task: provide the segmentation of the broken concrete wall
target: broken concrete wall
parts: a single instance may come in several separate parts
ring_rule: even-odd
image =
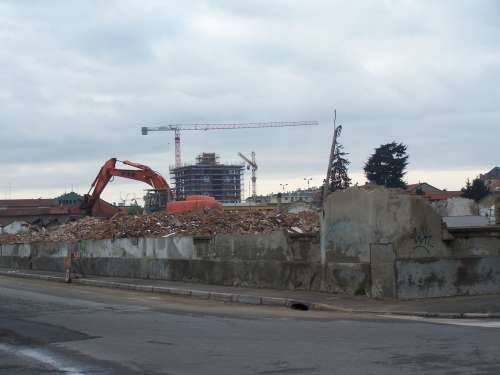
[[[458,257],[485,256],[500,256],[500,226],[485,226],[487,227],[475,228],[457,228],[450,231],[454,239],[448,242],[452,255]]]
[[[500,293],[500,228],[495,226],[480,228],[458,228],[449,231],[454,238],[446,243],[451,255],[438,257],[406,258],[400,257],[395,262],[396,284],[397,294],[400,299],[482,294],[495,293]]]
[[[348,261],[368,265],[370,270],[370,292],[373,297],[418,298],[500,292],[500,231],[499,227],[447,229],[443,224],[440,216],[424,198],[384,188],[352,188],[330,194],[327,199],[322,226],[322,258],[324,262]]]
[[[450,256],[449,248],[442,242],[443,237],[441,217],[432,209],[426,200],[422,197],[399,193],[393,190],[378,188],[369,189],[352,188],[331,194],[327,198],[324,221],[325,259],[329,261],[345,259],[362,262],[370,262],[370,247],[374,244],[392,244],[396,257],[425,257],[431,255]]]
[[[323,257],[325,263],[349,262],[368,265],[370,269],[370,294],[375,297],[396,297],[394,263],[396,258],[413,258],[435,256],[449,256],[450,252],[443,240],[443,232],[441,218],[422,197],[399,193],[393,190],[382,188],[363,189],[358,187],[330,194],[327,198],[323,221],[322,245]]]
[[[13,234],[24,233],[29,231],[29,225],[27,222],[21,221],[14,221],[2,227],[0,225],[0,234]]]
[[[438,214],[443,217],[450,216],[472,216],[479,215],[479,206],[474,200],[466,198],[460,197],[453,197],[446,200],[442,200],[433,202],[431,204]]]
[[[454,239],[448,242],[448,246],[453,257],[433,257],[417,259],[396,259],[395,268],[397,277],[396,286],[398,295],[400,299],[482,294],[500,293],[500,228],[495,225],[483,228],[463,228],[451,230]]]
[[[466,257],[415,259],[400,259],[396,261],[397,277],[397,288],[399,297],[403,299],[466,295],[500,293],[500,257],[484,256],[486,257]]]
[[[37,242],[6,245],[0,245],[0,255],[5,256],[28,256],[35,257],[39,256],[58,257],[65,257],[69,251],[79,251],[82,257],[88,257],[92,258],[97,257],[107,258],[126,257],[131,258],[144,257],[167,258],[189,258],[193,256],[194,251],[193,238],[189,237],[172,237],[168,238],[156,238],[101,240],[86,240],[74,243],[66,242],[50,243],[52,242]]]
[[[307,290],[354,293],[368,288],[368,268],[355,264],[336,264],[323,267],[320,261],[319,235],[309,234],[291,234],[284,231],[277,231],[272,233],[249,235],[219,235],[212,237],[177,237],[104,240],[88,240],[75,243],[31,243],[0,246],[0,267],[5,267],[64,272],[64,258],[69,251],[80,252],[81,259],[74,262],[76,272],[89,275],[159,279],[224,285]]]

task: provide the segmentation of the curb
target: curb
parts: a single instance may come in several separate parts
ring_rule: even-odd
[[[145,285],[89,279],[72,279],[72,283],[87,286],[110,288],[153,293],[162,293],[177,296],[182,296],[228,303],[234,303],[254,305],[292,307],[298,304],[304,306],[308,309],[318,311],[330,311],[357,314],[369,314],[391,316],[401,316],[431,318],[454,319],[500,319],[500,313],[454,313],[394,311],[372,310],[360,310],[340,307],[322,303],[313,303],[292,299],[276,297],[261,296],[242,294],[226,293],[175,287],[165,287],[149,285]],[[56,276],[25,273],[13,270],[8,271],[0,271],[1,276],[49,281],[65,283],[65,278],[62,276]]]
[[[298,303],[305,305],[309,308],[314,308],[315,304],[290,299],[275,297],[269,297],[241,294],[214,292],[184,288],[155,286],[151,285],[145,285],[89,279],[82,279],[74,278],[71,283],[87,286],[101,287],[155,293],[160,293],[178,296],[192,297],[205,300],[209,299],[221,302],[256,305],[279,306],[289,306]],[[17,271],[0,271],[0,275],[10,277],[50,281],[65,283],[65,278],[61,276],[56,276],[35,274],[25,273]]]
[[[500,319],[500,313],[455,313],[457,312],[448,313],[417,311],[398,311],[376,310],[362,310],[343,308],[326,304],[313,304],[313,309],[326,311],[324,310],[332,311],[357,314],[355,313],[391,316],[401,316],[416,317],[429,318],[452,319]]]
[[[29,274],[16,271],[0,271],[0,275],[5,276],[21,278],[32,279],[60,282],[64,283],[65,281],[64,277],[47,275]]]
[[[397,316],[395,315],[404,316],[413,316],[425,318],[455,319],[500,319],[500,313],[444,313],[424,312],[420,312],[394,311],[392,312],[383,312],[378,314]]]

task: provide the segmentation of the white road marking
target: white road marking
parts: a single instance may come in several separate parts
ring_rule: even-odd
[[[500,320],[476,319],[456,319],[434,318],[428,318],[415,316],[395,315],[378,315],[386,318],[392,318],[396,319],[418,321],[426,323],[443,324],[462,326],[480,327],[487,328],[500,328]]]
[[[17,356],[31,359],[43,364],[48,365],[55,369],[56,371],[64,373],[68,375],[84,375],[84,373],[79,369],[75,367],[68,367],[64,365],[61,361],[54,356],[44,351],[38,349],[30,348],[21,348],[14,346],[0,343],[0,350]]]

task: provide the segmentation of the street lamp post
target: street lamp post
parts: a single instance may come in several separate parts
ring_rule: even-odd
[[[280,186],[281,186],[284,193],[285,189],[288,185],[289,184],[281,184],[280,182]]]
[[[310,180],[311,182],[312,178],[304,178],[305,181],[307,181],[307,186],[309,191],[310,185]]]

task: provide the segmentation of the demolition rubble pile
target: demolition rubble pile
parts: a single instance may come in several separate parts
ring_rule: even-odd
[[[0,235],[0,244],[11,243],[44,241],[42,242],[56,242],[61,241],[72,242],[80,240],[150,237],[167,237],[175,235],[213,235],[223,233],[237,233],[241,234],[264,233],[284,229],[291,233],[314,233],[319,231],[319,217],[317,213],[311,212],[303,212],[298,214],[282,213],[275,211],[251,211],[245,212],[229,211],[221,212],[209,210],[205,212],[189,213],[174,216],[163,213],[159,213],[148,215],[128,215],[116,216],[110,219],[86,217],[79,220],[56,226],[45,228],[31,227],[29,232],[15,235]]]

